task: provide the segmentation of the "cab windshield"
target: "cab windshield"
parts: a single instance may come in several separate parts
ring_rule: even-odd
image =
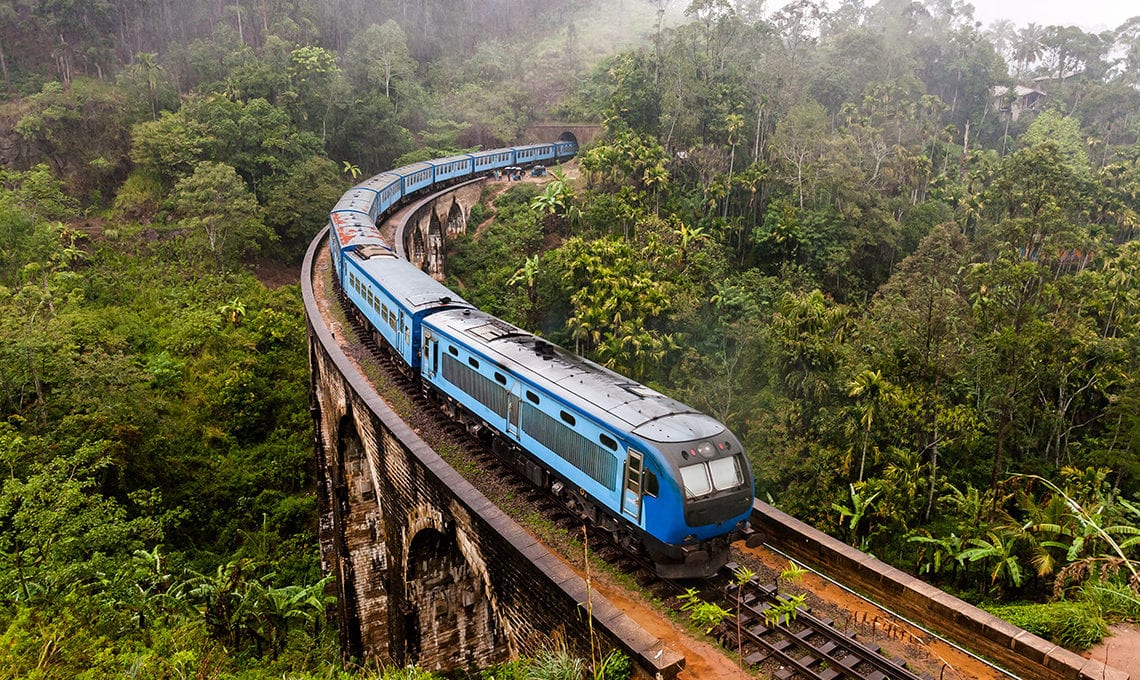
[[[722,491],[735,488],[743,484],[743,475],[737,457],[733,456],[706,462],[697,463],[680,468],[681,477],[687,498],[697,498],[711,493],[715,490]]]

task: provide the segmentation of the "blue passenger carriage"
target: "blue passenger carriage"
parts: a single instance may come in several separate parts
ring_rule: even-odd
[[[390,172],[401,177],[403,190],[403,197],[407,198],[415,192],[428,187],[434,183],[434,168],[430,163],[422,162],[404,166]]]
[[[334,270],[339,281],[344,281],[344,265],[346,253],[356,253],[358,258],[366,259],[378,255],[395,255],[394,251],[382,237],[373,220],[363,213],[347,209],[330,213],[330,229],[329,238]]]
[[[343,195],[334,207],[331,213],[356,213],[364,216],[374,224],[379,214],[378,196],[376,192],[361,186],[355,186]]]
[[[390,172],[386,172],[374,176],[357,186],[376,193],[378,197],[376,203],[379,215],[383,214],[400,201],[403,191],[400,176]]]
[[[344,290],[349,299],[364,316],[374,330],[413,371],[418,370],[420,363],[420,337],[421,321],[426,315],[442,310],[472,307],[449,289],[426,274],[407,261],[396,257],[380,255],[366,258],[345,255],[345,267]]]
[[[501,169],[515,164],[515,154],[513,149],[505,148],[490,150],[478,151],[471,154],[473,161],[473,172],[477,175],[488,173],[497,169]]]
[[[473,160],[471,155],[459,155],[427,161],[434,167],[436,183],[458,180],[471,176],[473,172]]]
[[[516,158],[514,165],[524,166],[536,163],[541,163],[554,160],[555,154],[555,145],[551,143],[514,147]]]
[[[578,150],[578,145],[576,141],[572,140],[560,140],[554,143],[555,151],[555,155],[558,160],[567,159],[576,155]]]

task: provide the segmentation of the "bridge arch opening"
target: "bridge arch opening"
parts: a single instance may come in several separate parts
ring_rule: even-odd
[[[447,223],[447,235],[458,235],[463,233],[466,229],[466,217],[463,209],[458,201],[453,201],[448,212]]]
[[[431,213],[428,225],[426,263],[425,271],[432,274],[442,274],[444,263],[444,245],[443,230],[440,217],[434,209]]]
[[[426,246],[424,237],[422,231],[418,227],[413,229],[412,236],[412,250],[410,259],[411,263],[423,269],[426,258]]]
[[[495,625],[489,597],[485,594],[483,582],[469,565],[459,548],[453,528],[445,533],[433,528],[419,530],[408,546],[405,576],[405,603],[404,607],[405,659],[426,668],[443,668],[452,669],[487,666],[497,660]],[[456,650],[462,650],[462,658],[456,658]]]
[[[364,461],[364,446],[357,430],[355,419],[350,409],[339,421],[337,428],[336,464],[331,473],[333,483],[331,504],[332,508],[334,554],[337,563],[336,578],[338,621],[343,636],[342,646],[349,657],[363,658],[364,649],[355,584],[355,577],[351,548],[349,544],[348,535],[354,522],[352,494],[356,475],[362,470]]]

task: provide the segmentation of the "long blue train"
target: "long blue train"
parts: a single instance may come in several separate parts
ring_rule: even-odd
[[[560,498],[588,522],[611,533],[627,549],[649,556],[662,578],[709,577],[727,561],[729,544],[751,532],[748,522],[753,500],[753,477],[740,441],[721,423],[681,403],[481,311],[396,254],[377,229],[377,221],[417,193],[510,167],[560,162],[577,154],[577,143],[569,138],[557,142],[489,150],[413,164],[379,174],[348,190],[330,213],[330,251],[339,285],[361,322],[392,351],[442,409],[478,436],[483,436],[530,481]]]

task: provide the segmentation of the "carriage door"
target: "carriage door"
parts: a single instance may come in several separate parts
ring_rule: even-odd
[[[628,449],[628,455],[625,468],[622,508],[623,513],[639,523],[641,505],[643,464],[644,466],[643,454],[632,449]]]
[[[426,377],[432,378],[438,373],[439,363],[439,357],[438,342],[433,336],[430,331],[424,330],[423,352],[421,370]]]
[[[404,355],[406,346],[410,344],[410,340],[405,340],[406,322],[405,312],[399,308],[395,348],[399,354]],[[408,351],[414,351],[413,347]]]
[[[519,383],[514,383],[508,392],[507,397],[507,434],[515,439],[519,439],[519,434],[520,388]]]

